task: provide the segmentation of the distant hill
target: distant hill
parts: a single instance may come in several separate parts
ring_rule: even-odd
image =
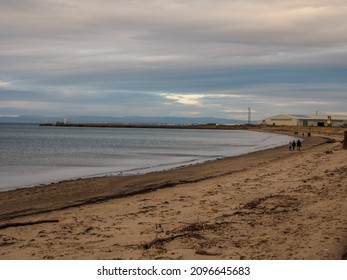
[[[248,122],[246,121],[220,118],[208,117],[197,117],[199,118],[191,117],[146,117],[140,116],[118,117],[92,116],[67,116],[68,122],[73,123],[117,123],[140,124],[206,124],[210,123],[221,124],[243,124]],[[24,116],[12,117],[0,117],[0,122],[5,123],[42,123],[46,122],[51,123],[61,122],[64,120],[64,116],[51,117],[47,117],[38,115],[22,115]]]

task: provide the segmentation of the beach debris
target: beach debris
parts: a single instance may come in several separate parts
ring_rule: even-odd
[[[199,234],[194,232],[203,229],[195,224],[190,225],[180,230],[179,233],[175,234],[165,237],[160,237],[159,235],[165,231],[163,229],[160,223],[155,225],[156,234],[155,238],[151,241],[143,245],[144,249],[148,249],[152,247],[153,245],[157,244],[161,244],[172,241],[178,238],[185,237],[190,237],[198,239],[204,239],[204,237],[203,236]],[[168,235],[171,233],[169,232],[164,233]]]
[[[216,253],[208,252],[204,250],[197,250],[196,249],[195,254],[199,255],[214,256],[219,254]]]
[[[179,234],[171,236],[164,238],[159,238],[157,237],[153,239],[153,240],[148,243],[144,244],[144,249],[148,249],[152,247],[154,245],[158,243],[163,243],[171,241],[177,238],[182,237],[187,235],[187,233],[181,233],[183,234]]]
[[[0,230],[3,229],[11,227],[29,226],[32,225],[47,223],[57,223],[60,221],[56,219],[53,219],[49,220],[44,220],[32,221],[26,222],[8,223],[0,225]]]
[[[93,231],[93,227],[89,226],[91,227],[86,228],[84,231],[84,233],[89,233],[92,229]]]
[[[247,203],[243,206],[243,209],[246,210],[258,211],[261,213],[266,214],[275,213],[279,213],[291,211],[297,211],[299,206],[299,203],[297,199],[293,197],[284,195],[272,195],[264,197],[258,198],[257,198]],[[239,210],[237,214],[241,214]]]
[[[0,246],[5,246],[12,245],[18,242],[19,241],[23,241],[21,240],[20,240],[14,237],[2,235],[0,235]]]

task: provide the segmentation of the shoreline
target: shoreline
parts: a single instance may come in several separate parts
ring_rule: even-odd
[[[159,154],[156,150],[151,154],[153,147],[150,147],[149,151],[142,155],[142,151],[137,146],[131,151],[124,147],[129,153],[131,157],[128,159],[126,154],[117,139],[116,144],[110,143],[107,144],[117,146],[106,152],[96,146],[91,148],[97,159],[93,160],[94,155],[89,155],[85,150],[88,148],[78,149],[79,142],[73,141],[76,146],[76,152],[75,154],[72,146],[68,149],[77,156],[70,159],[64,156],[65,150],[59,151],[50,148],[51,146],[55,147],[54,143],[47,144],[43,143],[42,147],[34,153],[28,153],[24,150],[25,156],[18,153],[10,148],[10,152],[4,154],[4,166],[1,171],[0,188],[0,192],[14,190],[19,188],[32,187],[65,181],[88,178],[108,176],[140,175],[153,172],[173,169],[218,159],[252,152],[257,150],[264,149],[286,144],[292,138],[280,136],[263,132],[256,132],[245,129],[222,131],[222,133],[220,128],[216,135],[222,134],[233,135],[238,132],[253,141],[250,147],[246,144],[242,147],[237,148],[233,147],[234,140],[225,140],[223,145],[212,145],[213,140],[205,142],[207,143],[211,142],[210,152],[204,151],[204,148],[196,149],[200,146],[198,142],[192,151],[186,150],[186,155],[182,152],[175,149],[162,147],[158,146]],[[37,154],[41,155],[45,153],[44,158],[52,157],[48,165],[45,161],[36,160],[31,169],[31,156],[35,159]],[[254,141],[257,137],[256,133],[259,133],[260,137],[269,137],[266,141]],[[202,134],[215,134],[210,128],[206,128]],[[81,135],[86,135],[95,132],[99,128],[92,128],[93,131],[89,130]],[[177,134],[167,129],[162,129],[164,134]],[[122,133],[120,128],[116,133],[128,138],[128,133]],[[197,134],[196,129],[192,129],[192,135]],[[152,134],[147,128],[145,134]],[[136,128],[128,130],[136,133]],[[108,129],[103,130],[108,136]],[[50,155],[52,151],[57,156]],[[20,155],[17,159],[14,154]],[[180,129],[180,134],[185,132]],[[19,161],[18,168],[15,164]],[[138,151],[141,155],[135,155]],[[38,134],[42,133],[40,128]],[[195,141],[200,140],[195,137]],[[178,148],[184,150],[185,147]],[[10,161],[5,158],[11,158]],[[122,136],[118,137],[122,140]],[[164,155],[168,152],[168,156]],[[11,156],[11,151],[14,156]],[[28,143],[25,145],[32,145]]]
[[[22,189],[0,193],[0,243],[2,247],[0,259],[344,259],[347,255],[347,191],[345,183],[347,179],[346,151],[342,149],[341,134],[314,136],[305,139],[302,151],[289,151],[287,146],[275,148],[172,170],[136,176],[95,178],[63,182],[47,186]]]
[[[42,173],[35,176],[32,174],[26,178],[26,183],[19,183],[7,184],[4,182],[1,187],[0,192],[13,191],[19,189],[36,187],[41,186],[47,186],[64,182],[85,179],[89,179],[105,177],[113,177],[118,176],[122,177],[127,176],[139,176],[151,173],[167,171],[183,168],[188,166],[211,162],[222,159],[245,155],[246,154],[269,149],[283,145],[283,139],[281,143],[272,143],[265,146],[257,146],[254,148],[247,151],[230,152],[223,155],[196,155],[195,157],[188,160],[183,160],[179,162],[160,162],[153,165],[133,166],[129,166],[125,169],[115,170],[117,167],[106,166],[104,170],[99,169],[96,171],[92,168],[87,172],[83,171],[79,165],[75,169],[71,169],[62,176],[63,172],[59,169],[55,171],[57,175],[52,175],[44,176],[48,173]],[[276,136],[276,133],[263,131],[256,131],[248,130],[246,131],[273,135]],[[285,135],[293,139],[300,137],[289,135]],[[25,178],[20,180],[24,182]],[[283,133],[277,135],[284,135]],[[37,179],[39,178],[46,178],[44,179]],[[242,129],[237,131],[243,131]],[[35,180],[31,179],[35,177]]]
[[[114,199],[153,191],[163,188],[170,188],[182,184],[196,182],[229,174],[262,164],[267,161],[278,159],[287,155],[287,145],[255,151],[250,153],[216,159],[189,165],[183,165],[175,168],[136,175],[119,176],[115,175],[93,176],[81,177],[44,184],[24,187],[0,192],[0,222],[23,216],[47,212]],[[324,143],[328,140],[322,137],[307,138],[305,146],[308,149]],[[18,202],[16,197],[21,197],[24,199]],[[290,135],[287,133],[277,133],[282,134]],[[247,161],[253,163],[248,165]]]

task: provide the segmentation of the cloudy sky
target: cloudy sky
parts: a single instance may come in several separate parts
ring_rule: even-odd
[[[145,0],[0,0],[0,116],[12,116],[25,114],[121,116],[141,115],[146,116],[209,116],[247,120],[247,107],[252,109],[252,118],[259,119],[279,113],[314,114],[347,114],[347,0]]]

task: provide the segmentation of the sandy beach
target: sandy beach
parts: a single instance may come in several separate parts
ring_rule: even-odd
[[[302,151],[290,151],[287,146],[249,154],[176,169],[137,176],[109,177],[82,179],[0,193],[0,259],[167,259],[268,259],[299,259],[338,260],[347,258],[347,150],[342,150],[343,129],[312,129],[312,137],[304,136]],[[265,131],[287,133],[294,136],[293,129],[267,128]],[[299,136],[308,131],[298,129]]]

